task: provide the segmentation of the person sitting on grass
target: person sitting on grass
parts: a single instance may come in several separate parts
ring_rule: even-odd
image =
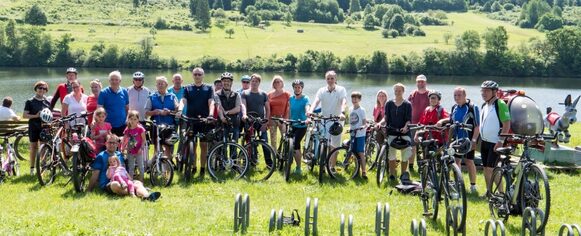
[[[126,169],[120,164],[118,156],[113,155],[109,157],[109,167],[107,171],[107,178],[111,179],[111,181],[114,181],[119,182],[124,191],[128,191],[131,197],[135,197],[135,190],[133,181],[130,179]]]
[[[92,175],[89,182],[88,191],[93,191],[96,186],[106,193],[113,195],[124,196],[129,195],[128,191],[122,187],[121,183],[111,180],[107,176],[108,164],[110,156],[117,156],[119,163],[121,164],[125,163],[123,156],[117,149],[120,142],[119,137],[113,134],[107,135],[106,144],[106,150],[98,154],[91,166],[92,170]],[[140,180],[133,181],[135,190],[135,195],[145,200],[156,201],[162,194],[158,192],[149,193]]]

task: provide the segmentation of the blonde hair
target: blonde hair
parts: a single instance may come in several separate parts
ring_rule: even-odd
[[[325,77],[330,76],[334,76],[336,79],[337,75],[337,74],[334,70],[330,70],[325,73]]]
[[[253,79],[257,79],[260,83],[261,81],[261,76],[259,74],[255,73],[250,76],[251,80]]]
[[[126,121],[126,123],[129,127],[130,122],[129,124],[129,119],[133,117],[137,118],[138,120],[140,119],[139,114],[139,112],[135,110],[129,110],[128,113]]]
[[[275,81],[280,80],[282,84],[283,89],[284,87],[284,80],[282,76],[280,75],[275,75],[272,80],[271,85],[273,89],[275,89],[274,85]]]
[[[457,87],[453,90],[462,92],[464,96],[466,96],[466,92],[465,88],[461,87]]]
[[[92,125],[96,124],[96,120],[95,117],[102,115],[108,116],[107,115],[107,114],[104,108],[102,107],[97,108],[94,112],[93,115]]]
[[[109,160],[114,159],[117,164],[117,166],[121,166],[120,160],[118,159],[117,155],[111,155],[109,158]]]
[[[405,90],[405,85],[404,85],[401,83],[397,83],[393,85],[393,88],[394,90],[398,87],[402,88],[404,92]]]
[[[98,79],[94,79],[90,82],[90,86],[95,85],[95,84],[102,88],[102,84],[100,80]]]
[[[382,93],[385,94],[386,98],[388,98],[388,95],[386,91],[382,89],[378,91],[376,95],[376,107],[379,107],[381,105],[378,97],[380,96],[378,95]]]

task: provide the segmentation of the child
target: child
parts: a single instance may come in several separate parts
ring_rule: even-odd
[[[111,128],[112,130],[111,124],[105,121],[107,114],[105,110],[101,107],[96,110],[93,115],[94,117],[93,123],[91,125],[91,137],[95,142],[98,153],[105,150],[105,140],[107,135],[111,134]]]
[[[350,112],[350,122],[351,130],[357,130],[354,137],[350,137],[355,139],[352,148],[354,152],[359,156],[362,176],[363,179],[367,179],[366,168],[366,161],[364,155],[364,151],[366,134],[366,130],[364,126],[367,122],[366,118],[365,109],[360,107],[360,103],[362,95],[360,92],[354,91],[351,95],[352,102],[353,106]]]
[[[115,181],[120,183],[122,188],[127,191],[129,192],[130,196],[135,197],[135,190],[133,182],[129,177],[129,176],[126,169],[121,165],[119,160],[117,156],[113,155],[108,158],[109,167],[106,174],[110,181]]]
[[[143,177],[144,169],[144,161],[143,148],[145,144],[146,136],[145,130],[139,122],[139,115],[138,111],[134,110],[130,110],[128,113],[127,122],[126,120],[127,126],[124,131],[124,135],[122,148],[124,152],[127,152],[128,167],[128,171],[130,176],[134,176],[134,172],[136,163],[139,169],[139,180],[143,183],[144,175]]]
[[[436,124],[439,120],[450,117],[448,113],[440,104],[441,97],[441,93],[437,91],[433,90],[429,92],[429,106],[425,109],[420,118],[419,124],[424,125],[432,125]],[[442,145],[444,141],[443,136],[441,132],[434,131],[430,131],[433,139],[438,140],[438,144]],[[419,137],[417,132],[414,138],[416,142],[419,142]],[[426,132],[422,138],[427,139],[429,134]]]

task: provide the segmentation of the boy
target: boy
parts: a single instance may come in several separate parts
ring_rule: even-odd
[[[354,138],[355,140],[352,147],[353,151],[359,156],[362,176],[363,179],[367,179],[366,170],[366,161],[364,155],[364,151],[366,134],[366,130],[364,127],[367,122],[366,119],[365,108],[360,107],[360,103],[362,95],[360,92],[354,91],[351,95],[352,102],[353,106],[350,112],[350,122],[351,130],[356,130]]]
[[[13,101],[11,97],[8,96],[3,99],[2,105],[0,108],[0,121],[8,121],[10,120],[17,121],[20,119],[16,114],[11,108]]]

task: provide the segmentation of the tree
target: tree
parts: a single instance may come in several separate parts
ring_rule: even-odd
[[[536,29],[542,30],[546,30],[550,31],[558,29],[563,27],[563,19],[550,13],[546,13],[548,14],[543,15],[535,26]]]
[[[293,19],[292,13],[289,11],[287,11],[284,15],[282,20],[284,21],[286,25],[290,27]]]
[[[133,6],[134,8],[138,8],[140,4],[140,0],[133,0]]]
[[[447,32],[443,34],[443,37],[445,44],[448,44],[450,39],[451,39],[453,35],[449,32]]]
[[[229,38],[230,38],[231,40],[232,36],[235,32],[233,28],[229,28],[225,30],[225,33],[227,33]]]
[[[477,51],[480,46],[480,37],[477,31],[473,30],[467,30],[460,36],[456,39],[456,46],[458,51],[465,52],[473,52]]]
[[[543,0],[531,0],[524,5],[521,11],[521,14],[519,18],[519,26],[525,28],[530,28],[534,27],[537,23],[540,17],[547,13],[551,11],[551,8],[547,2]]]
[[[364,20],[363,28],[369,30],[373,30],[375,27],[375,19],[373,15],[371,14],[367,14],[369,15],[365,15]]]
[[[581,54],[578,53],[581,51],[581,30],[574,28],[563,28],[547,33],[547,40],[549,46],[550,44],[552,51],[556,54],[556,59],[553,65],[565,73],[572,74],[581,73]]]
[[[389,28],[395,30],[399,31],[397,32],[399,33],[403,32],[404,28],[404,23],[405,25],[402,15],[398,14],[397,14],[391,19],[390,23]]]
[[[355,22],[351,16],[348,16],[344,21],[345,24],[347,24],[347,28],[351,28],[351,25],[355,23]]]
[[[388,38],[389,36],[389,30],[387,29],[383,29],[381,33],[382,33],[383,38]]]
[[[209,28],[211,27],[211,21],[209,9],[209,5],[208,0],[197,0],[196,11],[196,20],[195,27],[200,30],[204,32]]]
[[[369,73],[380,73],[384,74],[388,72],[388,64],[387,55],[385,52],[379,51],[374,51],[372,54],[371,59],[367,67]]]
[[[25,17],[24,22],[33,25],[46,25],[47,23],[47,18],[45,14],[39,6],[35,4],[26,13]]]
[[[487,53],[492,53],[496,55],[501,55],[505,53],[508,49],[507,43],[508,39],[508,35],[506,30],[503,26],[499,26],[495,28],[487,28],[485,32],[482,36],[485,42],[485,46]]]
[[[247,14],[246,9],[247,7],[255,4],[256,3],[255,0],[241,0],[240,5],[240,10],[239,8],[240,13],[245,14]]]
[[[361,10],[361,8],[359,0],[351,0],[350,2],[349,13],[352,14],[356,12],[362,11]]]
[[[196,16],[196,12],[197,0],[190,0],[189,3],[189,8],[191,17],[195,18]]]
[[[492,4],[491,8],[491,12],[498,12],[502,10],[502,7],[498,1],[496,1]]]
[[[254,6],[249,6],[247,9],[247,13],[246,22],[250,24],[252,26],[258,26],[260,23],[262,19],[257,10],[252,10],[255,9]]]
[[[213,9],[224,9],[223,1],[221,0],[214,0],[213,7]]]
[[[364,15],[367,15],[372,14],[373,11],[371,6],[368,4],[367,4],[364,10]]]

